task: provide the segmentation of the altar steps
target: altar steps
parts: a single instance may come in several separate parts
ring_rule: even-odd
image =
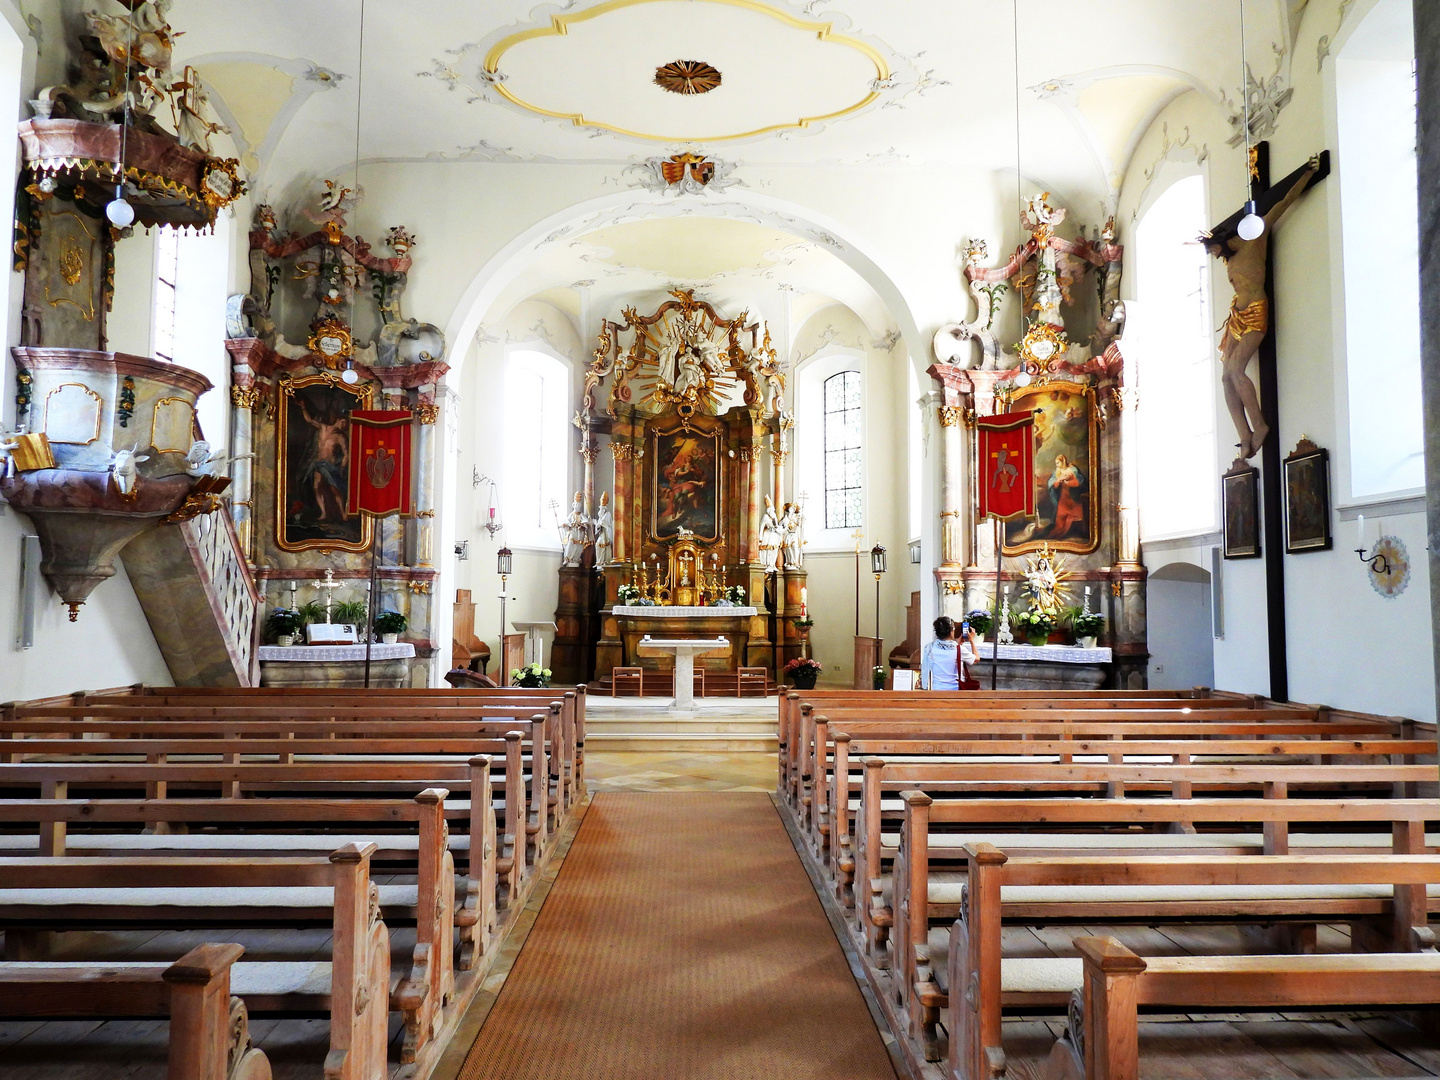
[[[642,698],[628,697],[614,698],[592,693],[586,700],[586,745],[588,750],[622,752],[754,752],[773,753],[777,751],[777,698],[709,698],[697,700],[692,710],[676,711],[672,697],[649,697]]]

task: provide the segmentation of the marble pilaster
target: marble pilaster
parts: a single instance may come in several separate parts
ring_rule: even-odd
[[[1426,444],[1427,543],[1430,574],[1432,642],[1438,671],[1440,667],[1440,6],[1428,0],[1416,0],[1413,4],[1417,74],[1418,167],[1421,311],[1421,343],[1422,395]]]

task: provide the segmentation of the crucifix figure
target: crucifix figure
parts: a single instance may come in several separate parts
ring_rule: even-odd
[[[316,582],[316,588],[326,590],[324,594],[327,625],[331,623],[331,615],[333,603],[334,590],[343,586],[343,582],[335,580],[333,569],[327,568],[323,579]]]
[[[1237,231],[1237,224],[1246,211],[1242,210],[1201,238],[1208,253],[1223,260],[1234,295],[1227,319],[1221,329],[1222,389],[1239,438],[1239,458],[1249,460],[1260,448],[1271,430],[1262,413],[1259,395],[1246,370],[1269,332],[1271,320],[1268,278],[1270,234],[1285,213],[1315,181],[1328,174],[1328,153],[1312,157],[1307,165],[1272,187],[1255,194],[1258,211],[1263,213],[1264,229],[1256,239],[1244,240]]]

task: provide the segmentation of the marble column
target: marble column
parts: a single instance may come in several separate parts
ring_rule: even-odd
[[[1120,477],[1118,509],[1118,541],[1116,551],[1116,565],[1122,568],[1132,568],[1139,565],[1139,520],[1138,513],[1139,485],[1138,470],[1140,451],[1137,414],[1139,403],[1139,395],[1133,384],[1135,373],[1132,364],[1126,374],[1129,386],[1114,387],[1112,400],[1118,413]]]
[[[264,387],[255,381],[254,372],[247,366],[235,365],[232,370],[230,430],[231,478],[230,501],[231,513],[240,547],[246,559],[253,565],[256,561],[253,546],[253,493],[254,411],[262,402]]]
[[[759,535],[762,506],[761,485],[763,443],[760,438],[754,437],[748,448],[750,463],[748,481],[746,533],[746,546],[749,562],[760,562]]]
[[[598,449],[597,445],[586,432],[582,432],[579,452],[584,462],[583,475],[583,509],[587,520],[593,519],[595,506],[594,489],[594,465]]]
[[[613,560],[618,563],[628,562],[632,557],[630,540],[629,513],[632,499],[631,468],[634,457],[634,447],[628,442],[611,440],[610,447],[614,460],[614,496],[613,515],[615,520]]]
[[[941,428],[941,566],[952,567],[963,565],[963,547],[961,521],[961,507],[966,498],[967,490],[962,469],[963,437],[965,433],[962,410],[954,406],[941,405],[938,410],[938,417]]]
[[[1422,394],[1426,448],[1427,538],[1431,595],[1432,642],[1435,654],[1436,670],[1440,670],[1440,6],[1432,0],[1413,0],[1417,73],[1418,165],[1422,358]]]
[[[414,491],[416,539],[414,549],[414,564],[425,567],[434,567],[435,485],[437,445],[435,425],[439,415],[439,406],[435,401],[435,385],[431,384],[420,389],[414,411],[418,422],[415,438],[416,481]]]

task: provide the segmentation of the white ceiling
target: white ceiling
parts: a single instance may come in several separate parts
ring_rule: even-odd
[[[1020,167],[1026,175],[1072,197],[1108,198],[1140,131],[1163,105],[1185,91],[1235,98],[1240,79],[1238,8],[1233,0],[1015,0],[927,0],[568,0],[536,6],[535,0],[364,0],[363,58],[359,0],[190,0],[172,9],[178,62],[196,62],[248,150],[247,163],[266,189],[283,188],[295,175],[331,173],[354,161],[358,138],[361,159],[628,163],[685,146],[748,165],[888,166],[938,163],[1014,171],[1017,157],[1017,88]],[[1251,64],[1262,79],[1288,60],[1293,22],[1305,0],[1246,0]],[[679,59],[707,61],[723,72],[721,88],[684,98],[652,85],[656,65]]]

